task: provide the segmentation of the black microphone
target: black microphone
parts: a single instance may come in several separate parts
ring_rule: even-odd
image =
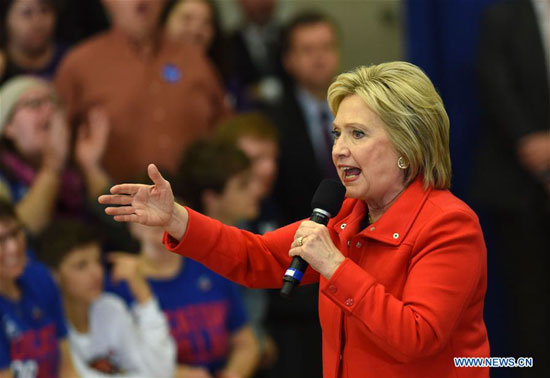
[[[334,216],[339,212],[343,202],[346,190],[340,181],[332,179],[324,179],[317,189],[312,199],[311,206],[313,210],[310,220],[316,223],[327,225],[330,218]],[[283,284],[279,294],[284,298],[289,298],[295,286],[299,284],[308,265],[305,260],[298,256],[294,256],[290,265],[283,278]]]

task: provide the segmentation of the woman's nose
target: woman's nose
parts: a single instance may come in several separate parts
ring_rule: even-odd
[[[344,137],[340,136],[339,138],[335,139],[334,144],[332,149],[332,153],[333,157],[344,156],[348,155],[349,154],[349,150],[347,146],[347,144],[344,139],[346,139]]]

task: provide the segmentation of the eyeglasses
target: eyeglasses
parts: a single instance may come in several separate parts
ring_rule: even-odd
[[[39,109],[43,105],[47,103],[51,104],[55,106],[59,105],[60,102],[58,97],[53,94],[50,94],[42,96],[22,100],[21,99],[17,105],[17,109],[26,108],[35,109]]]
[[[0,247],[4,247],[8,242],[19,237],[22,233],[23,230],[21,226],[20,227],[19,225],[14,227],[10,230],[0,235]]]

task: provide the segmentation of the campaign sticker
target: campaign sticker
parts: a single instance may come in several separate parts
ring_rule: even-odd
[[[180,81],[182,74],[180,68],[174,64],[165,64],[162,69],[162,76],[164,80],[168,83],[176,83]]]

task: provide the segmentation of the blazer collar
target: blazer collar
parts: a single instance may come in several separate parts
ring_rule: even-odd
[[[338,216],[333,219],[332,226],[333,231],[337,233],[341,241],[347,240],[356,235],[372,239],[395,246],[399,245],[405,238],[412,226],[432,190],[431,186],[424,190],[423,178],[418,176],[405,190],[391,206],[382,216],[379,220],[368,226],[364,230],[359,230],[360,224],[367,211],[367,206],[362,200],[352,199],[347,199],[342,210]]]

